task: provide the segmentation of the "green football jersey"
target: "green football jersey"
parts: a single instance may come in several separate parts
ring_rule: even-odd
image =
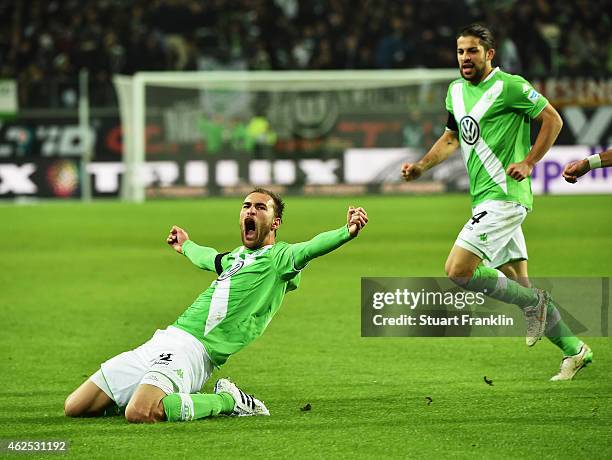
[[[507,175],[505,171],[510,164],[524,160],[531,147],[530,138],[530,120],[538,116],[548,103],[524,78],[503,72],[496,67],[485,79],[476,86],[460,77],[449,85],[446,101],[446,109],[453,114],[459,129],[461,150],[470,181],[470,190],[473,206],[488,200],[495,200],[515,202],[531,209],[533,204],[530,177],[518,182]]]
[[[218,367],[227,361],[230,356],[243,348],[262,334],[280,307],[286,292],[297,289],[301,276],[300,270],[311,260],[340,246],[351,238],[346,227],[320,234],[308,242],[293,244],[281,242],[254,250],[242,246],[226,254],[219,254],[215,249],[199,246],[190,240],[183,244],[183,254],[200,268],[217,272],[219,276],[172,325],[190,333],[203,343],[214,365]]]

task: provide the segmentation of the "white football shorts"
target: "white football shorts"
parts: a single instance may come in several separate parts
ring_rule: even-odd
[[[148,384],[158,387],[167,394],[176,393],[195,393],[199,391],[212,373],[214,367],[202,343],[190,334],[170,325],[166,330],[157,330],[150,340],[135,349],[122,353],[110,359],[102,364],[100,369],[89,378],[100,388],[120,407],[125,407],[140,384]]]
[[[527,208],[517,203],[491,200],[482,203],[473,208],[473,215],[464,226],[457,238],[455,244],[481,257],[485,266],[496,268],[509,262],[528,259],[527,249],[521,226],[527,215]]]

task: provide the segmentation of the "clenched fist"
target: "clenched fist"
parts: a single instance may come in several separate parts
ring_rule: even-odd
[[[354,237],[364,228],[368,221],[367,212],[361,207],[357,207],[357,208],[350,206],[347,213],[347,223],[351,237]]]
[[[403,163],[401,171],[402,176],[405,181],[411,181],[417,179],[422,175],[423,171],[423,167],[416,163]]]
[[[174,225],[171,230],[167,238],[167,243],[176,251],[182,255],[182,246],[185,241],[189,240],[189,236],[186,231],[179,227]]]

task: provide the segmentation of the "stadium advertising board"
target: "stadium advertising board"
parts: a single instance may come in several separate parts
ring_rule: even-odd
[[[600,194],[612,193],[612,170],[609,168],[595,169],[580,178],[577,184],[570,184],[563,179],[561,174],[565,165],[572,161],[582,159],[601,150],[590,147],[578,146],[571,147],[567,146],[556,146],[536,165],[532,174],[532,189],[535,194]]]
[[[272,184],[284,187],[299,187],[295,191],[316,192],[312,187],[327,186],[338,186],[342,184],[342,158],[325,159],[305,158],[299,160],[223,159],[199,160],[182,163],[175,161],[149,161],[139,171],[139,178],[149,190],[150,195],[172,195],[195,196],[212,193],[241,193],[241,186],[262,185]],[[79,160],[64,158],[34,158],[30,161],[10,161],[0,162],[0,198],[29,197],[74,197],[80,195]],[[86,167],[92,179],[93,191],[96,196],[118,196],[121,185],[121,179],[126,167],[122,162],[93,162]]]
[[[411,193],[437,193],[447,191],[460,191],[468,189],[467,175],[460,154],[453,155],[449,160],[428,172],[421,180],[410,183],[402,182],[399,173],[402,162],[416,160],[421,153],[415,149],[348,149],[343,155],[335,158],[271,159],[262,159],[240,156],[181,162],[171,160],[147,162],[140,170],[139,177],[146,185],[149,196],[199,196],[211,194],[241,194],[252,185],[271,185],[280,187],[283,192],[314,194]],[[36,158],[31,161],[0,161],[0,198],[11,198],[19,196],[60,197],[75,197],[80,195],[78,160],[73,158]],[[564,165],[571,161],[584,158],[597,149],[582,146],[562,147],[553,148],[535,168],[532,175],[532,188],[535,194],[612,194],[612,171],[604,168],[591,171],[574,184],[566,183],[561,175]],[[93,162],[86,167],[91,177],[95,196],[115,196],[119,194],[125,166],[122,162]]]
[[[28,159],[32,157],[68,157],[81,156],[83,149],[83,138],[76,113],[69,113],[57,115],[46,111],[41,115],[34,112],[25,112],[20,114],[13,120],[0,124],[0,158],[11,159]],[[120,160],[122,149],[121,128],[117,115],[113,112],[106,115],[96,115],[92,116],[89,136],[96,159],[109,160]]]
[[[300,155],[311,156],[342,153],[346,148],[382,148],[407,147],[426,149],[436,141],[446,122],[446,114],[423,113],[405,109],[394,113],[356,113],[339,115],[334,123],[316,131],[294,126],[295,132],[287,132],[287,127],[279,126],[273,119],[253,118],[241,123],[204,117],[201,113],[196,121],[174,112],[163,119],[150,119],[146,127],[147,157],[154,159],[166,155],[200,156],[204,155],[245,154],[252,153],[285,157]],[[597,146],[612,145],[612,105],[593,108],[570,106],[558,110],[565,123],[555,145],[582,145]],[[105,142],[97,144],[101,155],[116,157],[121,148],[117,127],[113,131],[101,133]],[[539,123],[532,123],[532,140],[539,130]]]
[[[556,142],[556,145],[578,145],[599,146],[612,145],[612,105],[593,108],[585,108],[578,106],[571,106],[558,110],[564,122],[563,128]],[[537,122],[534,127],[537,132]],[[534,134],[531,139],[535,139]]]
[[[536,79],[532,81],[534,87],[550,101],[555,107],[559,108],[569,106],[593,107],[609,105],[612,104],[612,78],[578,77],[552,77],[540,80]]]
[[[53,159],[43,158],[37,158],[30,161],[24,161],[10,162],[0,161],[0,198],[33,197],[56,198],[72,198],[80,196],[81,190],[80,168],[78,159],[70,158]]]
[[[207,116],[200,111],[169,109],[161,115],[149,117],[145,130],[147,159],[152,161],[181,159],[188,162],[206,157],[222,157],[236,155],[253,155],[267,158],[294,159],[303,157],[314,158],[340,154],[351,148],[384,148],[407,147],[425,150],[436,140],[446,121],[444,114],[422,112],[399,105],[379,111],[367,109],[337,114],[332,123],[321,120],[315,123],[315,114],[303,121],[304,125],[295,122],[284,122],[276,115],[263,119],[254,116],[243,123]],[[14,119],[0,123],[0,158],[13,159],[35,157],[52,157],[79,156],[83,150],[82,136],[76,113],[55,114],[51,112],[22,112]],[[612,144],[612,104],[598,107],[567,106],[559,109],[565,124],[555,145],[583,145],[604,147]],[[116,112],[94,110],[90,126],[90,135],[95,161],[120,161],[123,143],[121,126]],[[533,131],[537,133],[537,123],[533,123]]]
[[[536,166],[532,174],[532,189],[535,194],[571,194],[612,193],[612,172],[608,169],[598,169],[590,172],[579,180],[579,184],[569,184],[562,177],[563,168],[568,162],[584,158],[601,150],[590,147],[580,146],[555,146]],[[420,154],[414,149],[383,149],[379,150],[363,149],[348,149],[344,156],[344,176],[347,183],[356,184],[368,184],[384,182],[400,182],[399,171],[402,163],[414,161]],[[445,162],[430,170],[424,178],[443,182],[449,190],[469,190],[467,174],[460,155],[456,154]]]

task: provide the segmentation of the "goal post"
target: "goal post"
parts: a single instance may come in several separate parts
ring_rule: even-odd
[[[286,162],[297,160],[287,149],[287,145],[315,145],[319,156],[327,160],[344,147],[360,147],[360,141],[347,140],[334,130],[339,127],[347,132],[362,120],[379,120],[368,128],[383,131],[386,119],[397,128],[393,115],[401,117],[408,113],[425,114],[444,112],[444,98],[448,83],[459,76],[456,69],[411,69],[403,70],[280,71],[139,72],[132,76],[116,75],[113,79],[118,96],[123,139],[123,173],[121,195],[127,201],[140,202],[145,200],[147,188],[156,187],[160,190],[178,185],[188,187],[204,186],[206,193],[218,193],[220,186],[245,184],[267,185],[264,179],[282,175],[281,170],[293,167]],[[312,181],[312,176],[301,170],[294,173],[296,183]],[[362,143],[370,147],[376,147],[368,136]],[[166,168],[147,168],[152,160],[156,167],[165,162]],[[268,168],[268,172],[253,174],[259,168]],[[387,147],[395,141],[387,139],[381,146]],[[241,164],[247,157],[256,163]],[[265,166],[263,160],[275,162]],[[250,171],[245,177],[244,167]]]
[[[121,198],[126,201],[141,202],[145,200],[145,189],[144,182],[140,180],[137,172],[145,162],[145,140],[144,129],[145,125],[144,112],[144,85],[141,77],[137,73],[134,77],[119,75],[114,76],[113,80],[118,97],[120,117],[122,132],[122,152],[124,168],[121,185]]]

